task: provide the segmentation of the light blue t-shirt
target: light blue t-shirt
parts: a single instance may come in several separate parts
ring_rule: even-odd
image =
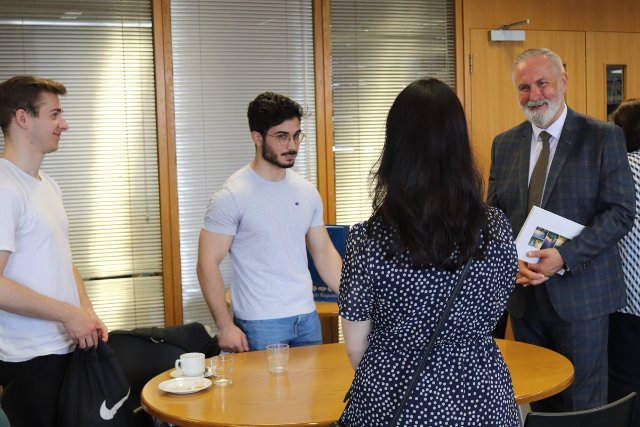
[[[316,188],[291,169],[286,169],[286,177],[280,181],[268,181],[257,175],[249,164],[231,176],[211,198],[204,220],[204,230],[234,236],[230,251],[234,274],[231,289],[234,313],[238,317],[245,320],[259,320],[280,318],[309,313],[315,310],[312,289],[312,283],[307,263],[305,236],[310,228],[324,226],[322,217],[323,211],[322,201]]]

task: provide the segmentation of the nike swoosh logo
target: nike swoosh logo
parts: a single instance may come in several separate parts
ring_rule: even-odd
[[[106,400],[103,401],[100,410],[100,415],[103,420],[111,420],[116,414],[119,409],[124,403],[130,395],[130,388],[126,395],[119,401],[110,409],[106,407]]]

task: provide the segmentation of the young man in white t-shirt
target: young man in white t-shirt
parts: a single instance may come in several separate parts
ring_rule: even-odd
[[[5,139],[4,151],[0,160],[0,384],[4,389],[1,400],[2,407],[14,427],[26,426],[53,427],[58,425],[58,396],[70,356],[75,346],[82,348],[96,347],[99,339],[108,340],[107,328],[96,315],[85,291],[82,279],[72,262],[68,236],[68,223],[59,187],[40,167],[45,155],[57,150],[62,133],[69,128],[63,116],[59,97],[67,92],[61,83],[31,76],[16,76],[0,84],[0,123]]]
[[[342,260],[333,245],[323,224],[321,198],[316,188],[292,170],[299,147],[304,138],[300,128],[303,111],[299,104],[284,96],[269,91],[259,95],[249,104],[248,115],[251,136],[256,148],[254,160],[232,175],[211,199],[200,235],[197,271],[201,289],[216,322],[220,347],[223,351],[236,352],[264,349],[270,343],[286,343],[293,346],[318,344],[322,342],[319,320],[316,312],[306,254],[308,248],[321,277],[334,291],[338,292]],[[231,257],[234,273],[231,291],[235,321],[231,317],[226,303],[224,286],[219,266],[228,253]]]

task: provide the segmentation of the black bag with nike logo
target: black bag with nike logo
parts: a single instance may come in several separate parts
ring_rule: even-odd
[[[133,407],[131,403],[129,384],[113,351],[107,344],[100,340],[98,347],[87,350],[76,349],[70,361],[60,395],[60,425],[67,427],[134,427]]]

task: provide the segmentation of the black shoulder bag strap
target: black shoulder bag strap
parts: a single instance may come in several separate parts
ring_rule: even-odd
[[[400,403],[396,409],[393,417],[388,427],[394,427],[397,423],[413,389],[415,388],[420,378],[420,374],[423,370],[427,362],[428,357],[435,345],[436,338],[442,329],[455,300],[462,286],[464,280],[468,273],[473,257],[470,257],[466,264],[464,266],[461,274],[455,287],[450,294],[447,304],[441,317],[433,332],[420,360],[416,370]]]

